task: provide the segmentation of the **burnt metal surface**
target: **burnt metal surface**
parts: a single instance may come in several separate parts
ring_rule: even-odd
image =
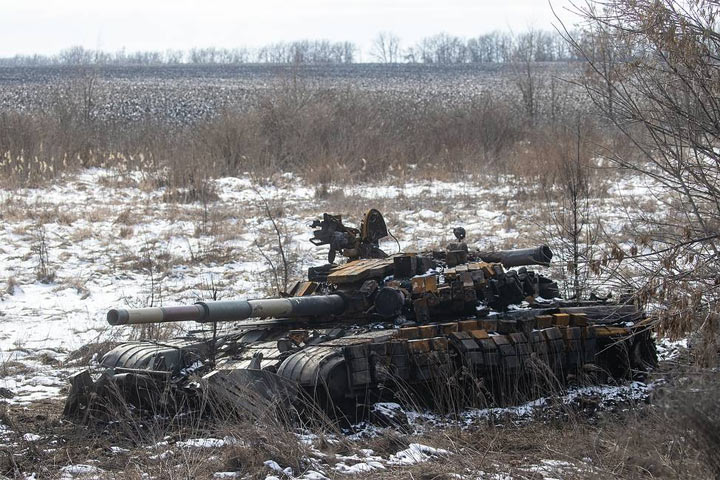
[[[286,297],[208,302],[187,306],[110,310],[107,320],[112,325],[177,321],[236,322],[215,339],[202,332],[166,342],[126,342],[107,353],[100,361],[100,375],[84,372],[72,378],[65,415],[84,420],[108,416],[107,403],[127,402],[138,410],[173,411],[205,407],[215,414],[228,409],[258,416],[310,400],[329,410],[351,409],[396,391],[409,391],[418,396],[439,385],[477,386],[483,392],[463,393],[470,404],[478,394],[500,405],[538,394],[545,386],[553,388],[573,382],[629,378],[656,365],[655,347],[643,311],[631,303],[613,303],[607,300],[567,301],[560,298],[558,284],[526,266],[550,264],[553,252],[547,247],[484,253],[467,247],[465,229],[455,227],[456,241],[443,251],[388,255],[379,248],[379,241],[390,233],[380,211],[368,211],[359,229],[344,225],[341,216],[327,214],[313,223],[313,244],[330,246],[329,264],[309,269],[308,279],[297,282]],[[345,264],[332,264],[338,253],[350,258]]]
[[[553,255],[551,250],[547,245],[544,245],[533,248],[501,251],[495,252],[477,252],[477,257],[486,262],[502,263],[504,267],[508,268],[533,265],[549,266]]]

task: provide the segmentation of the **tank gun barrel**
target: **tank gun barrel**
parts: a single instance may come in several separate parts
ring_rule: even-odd
[[[140,324],[189,321],[203,322],[236,321],[252,318],[276,318],[315,317],[342,313],[346,308],[346,301],[341,295],[335,294],[299,297],[277,298],[229,301],[198,302],[193,305],[165,307],[155,307],[135,309],[113,309],[107,312],[107,320],[110,325]]]
[[[553,254],[550,248],[546,245],[541,245],[537,247],[524,249],[507,250],[494,252],[479,252],[479,257],[486,262],[500,263],[507,268],[534,265],[549,266]]]

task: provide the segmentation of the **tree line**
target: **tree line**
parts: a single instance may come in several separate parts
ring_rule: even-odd
[[[559,33],[552,31],[531,30],[518,34],[497,31],[470,38],[466,38],[443,33],[426,37],[411,45],[403,46],[401,39],[391,32],[380,32],[373,40],[364,58],[361,49],[354,43],[345,41],[337,42],[326,40],[303,40],[288,42],[278,42],[255,48],[242,47],[234,48],[209,47],[186,50],[169,49],[162,51],[127,51],[123,49],[113,52],[85,48],[81,46],[73,46],[52,55],[17,55],[12,57],[0,58],[0,66],[83,65],[93,64],[108,65],[137,65],[224,64],[228,65],[254,63],[283,64],[350,64],[365,61],[383,63],[462,64],[513,62],[519,56],[540,62],[565,61],[578,60],[576,52],[568,46]]]

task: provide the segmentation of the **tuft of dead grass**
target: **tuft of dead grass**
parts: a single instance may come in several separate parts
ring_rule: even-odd
[[[18,282],[14,276],[10,276],[9,278],[8,276],[7,283],[5,289],[5,293],[10,296],[14,295],[16,290],[18,286]]]
[[[0,378],[11,377],[19,375],[24,375],[32,372],[32,368],[31,368],[25,363],[13,360],[5,360],[0,363]]]
[[[270,473],[264,462],[272,459],[284,468],[289,467],[295,472],[303,472],[308,466],[306,459],[309,452],[307,447],[291,432],[285,429],[274,427],[245,425],[241,426],[231,427],[231,438],[241,439],[239,443],[223,451],[223,466],[228,471],[237,472],[241,475],[250,475],[254,478],[263,477],[262,473]]]

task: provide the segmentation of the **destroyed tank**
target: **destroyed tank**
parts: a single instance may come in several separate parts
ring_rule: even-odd
[[[260,415],[272,408],[307,410],[308,405],[354,417],[375,401],[405,396],[404,400],[439,408],[478,404],[508,404],[574,383],[599,382],[627,379],[654,366],[657,359],[645,313],[629,300],[562,300],[557,283],[526,267],[550,265],[553,254],[547,246],[517,250],[484,252],[468,248],[463,227],[454,228],[455,241],[441,251],[387,254],[378,243],[390,234],[379,210],[369,210],[358,229],[344,225],[340,215],[326,215],[312,223],[314,245],[329,246],[328,264],[308,269],[307,279],[296,283],[290,291],[276,298],[198,302],[193,305],[109,310],[107,323],[116,326],[171,322],[195,322],[212,326],[169,341],[134,341],[120,344],[100,358],[99,369],[80,372],[72,377],[64,414],[82,420],[109,418],[120,406],[127,411],[152,413],[200,410],[205,414],[234,413]],[[334,263],[338,253],[348,258],[345,263]]]

